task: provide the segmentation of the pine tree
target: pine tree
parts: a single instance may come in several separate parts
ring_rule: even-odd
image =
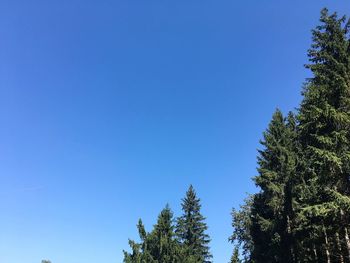
[[[141,219],[140,219],[137,226],[139,234],[140,239],[140,243],[138,243],[132,240],[129,240],[129,247],[130,245],[132,251],[131,253],[124,251],[124,263],[136,263],[151,262],[155,263],[155,259],[152,257],[148,248],[150,242],[149,237],[149,233],[147,233]]]
[[[239,250],[237,246],[236,248],[235,246],[234,251],[231,258],[230,263],[241,263],[241,261],[239,257]]]
[[[160,262],[168,263],[176,262],[177,244],[175,238],[173,220],[173,214],[168,205],[162,210],[159,216],[157,223],[154,227],[154,230],[151,232],[150,237],[151,240],[149,249],[150,249],[152,256]]]
[[[299,198],[304,207],[299,214],[300,223],[299,236],[303,241],[303,251],[310,251],[309,256],[315,260],[325,259],[325,262],[350,260],[350,245],[348,232],[349,227],[350,189],[349,177],[350,173],[350,55],[349,34],[350,24],[345,17],[339,18],[336,13],[329,15],[327,9],[321,11],[321,24],[313,32],[313,44],[308,53],[310,62],[307,66],[314,75],[306,83],[303,93],[304,97],[301,105],[299,115],[299,137],[302,147],[305,170],[302,179],[306,184]]]
[[[176,234],[179,240],[183,245],[187,257],[191,257],[197,260],[196,262],[201,263],[210,263],[212,256],[209,250],[209,244],[210,240],[209,236],[206,232],[207,230],[207,226],[205,222],[205,218],[200,211],[201,207],[200,200],[196,195],[196,193],[192,185],[191,185],[186,193],[185,197],[182,201],[182,205],[183,215],[178,218],[177,221]]]
[[[253,244],[252,259],[258,262],[291,262],[294,255],[293,252],[292,236],[293,204],[292,192],[293,190],[293,178],[295,173],[297,157],[295,149],[296,128],[294,116],[290,113],[286,120],[280,111],[276,110],[274,114],[267,130],[264,134],[264,138],[261,142],[265,149],[259,151],[258,162],[259,166],[258,170],[259,174],[255,179],[256,185],[261,188],[260,192],[254,195],[251,211],[251,216],[252,220],[250,232],[252,236]]]
[[[139,243],[130,240],[129,244],[133,252],[129,253],[124,251],[124,263],[179,263],[185,261],[181,261],[182,256],[181,253],[181,249],[175,238],[173,220],[173,214],[168,205],[160,212],[157,222],[154,226],[153,230],[149,233],[146,232],[141,220],[140,219],[138,225],[137,225],[141,242]]]
[[[285,120],[279,110],[275,113],[262,142],[264,149],[259,152],[259,174],[255,179],[256,184],[261,190],[238,211],[233,211],[233,223],[234,231],[230,240],[236,242],[242,247],[245,254],[245,262],[350,262],[349,214],[350,210],[350,69],[350,39],[349,35],[350,23],[345,17],[338,18],[336,13],[329,15],[327,9],[321,11],[321,24],[313,32],[313,43],[308,53],[310,62],[306,67],[310,69],[313,75],[305,85],[303,93],[304,97],[297,116],[297,122],[291,113]]]

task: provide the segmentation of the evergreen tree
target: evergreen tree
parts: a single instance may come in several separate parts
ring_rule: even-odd
[[[149,247],[152,256],[160,262],[169,263],[176,262],[176,255],[178,251],[177,244],[175,238],[173,220],[173,214],[168,205],[163,209],[158,218],[157,224],[154,226],[154,230],[151,232],[150,237],[151,242]]]
[[[299,214],[300,223],[299,234],[301,240],[303,240],[302,253],[309,251],[309,257],[315,260],[325,259],[325,262],[350,260],[350,245],[348,231],[349,225],[350,187],[349,177],[350,173],[350,55],[349,34],[350,24],[345,17],[339,18],[336,13],[329,15],[327,9],[321,11],[321,24],[313,32],[313,44],[308,53],[310,64],[306,66],[312,71],[313,75],[306,83],[303,94],[304,98],[301,105],[299,115],[299,137],[303,152],[302,158],[305,162],[305,169],[302,180],[305,182],[305,186],[299,198],[304,207]]]
[[[233,211],[233,224],[234,230],[231,240],[242,246],[246,262],[350,262],[349,218],[350,206],[350,51],[350,39],[349,34],[350,24],[345,17],[338,18],[336,13],[329,15],[325,8],[321,13],[321,24],[313,32],[313,43],[308,53],[310,61],[308,67],[314,75],[306,83],[303,93],[304,97],[297,116],[298,123],[291,113],[285,120],[279,110],[275,113],[262,142],[264,149],[258,153],[259,175],[254,179],[260,191],[238,211]]]
[[[228,240],[236,245],[234,246],[242,248],[242,252],[244,260],[244,262],[252,262],[251,255],[252,250],[253,252],[253,243],[252,236],[250,232],[252,223],[251,216],[251,211],[253,199],[253,196],[249,196],[245,201],[243,205],[241,205],[239,210],[232,209],[232,221],[233,233]]]
[[[124,263],[136,263],[151,262],[155,263],[156,262],[154,258],[152,257],[148,248],[150,242],[149,233],[146,232],[143,224],[141,219],[140,219],[137,226],[139,234],[140,239],[140,243],[138,243],[132,240],[129,240],[129,247],[130,245],[132,251],[131,253],[124,251]]]
[[[124,263],[180,263],[182,257],[181,253],[181,249],[175,238],[174,231],[173,218],[173,214],[168,205],[160,212],[157,222],[153,229],[150,233],[146,232],[141,220],[139,220],[138,227],[139,234],[141,242],[137,243],[133,241],[129,241],[129,244],[133,252],[129,253],[124,251]]]
[[[236,247],[235,246],[234,251],[231,258],[230,263],[240,263],[241,261],[239,257],[239,249],[240,248]]]
[[[260,192],[254,195],[251,212],[251,218],[252,222],[250,231],[254,245],[251,258],[257,262],[291,262],[293,256],[292,233],[293,207],[292,193],[293,189],[292,178],[294,176],[296,165],[296,152],[294,147],[294,143],[296,135],[294,116],[290,113],[286,121],[281,112],[277,109],[268,128],[264,135],[264,140],[260,142],[265,148],[259,151],[258,163],[259,165],[258,171],[260,176],[255,177],[256,185],[261,188]]]
[[[207,263],[211,262],[212,255],[210,253],[209,249],[209,245],[210,239],[208,234],[206,234],[207,226],[205,222],[205,218],[200,211],[201,207],[200,200],[196,195],[196,193],[192,185],[191,185],[186,193],[185,197],[182,201],[182,205],[183,215],[178,218],[177,221],[176,234],[178,238],[179,242],[183,243],[184,250],[187,257],[192,257],[198,261],[195,262],[201,263],[199,262]]]
[[[254,180],[260,191],[247,199],[238,211],[232,210],[233,234],[229,239],[235,246],[230,262],[246,262],[253,263],[278,262],[289,263],[293,262],[350,262],[350,239],[349,234],[350,216],[350,38],[349,34],[350,22],[344,17],[338,18],[336,13],[329,15],[325,8],[321,13],[321,24],[313,32],[313,43],[308,53],[310,62],[306,67],[310,69],[313,75],[306,83],[303,92],[304,97],[296,117],[291,113],[285,118],[279,110],[275,112],[261,142],[263,149],[259,150],[258,163],[258,174]],[[146,232],[141,220],[138,225],[140,243],[129,240],[132,253],[125,252],[124,263],[210,263],[212,257],[209,251],[209,237],[206,233],[207,227],[205,220],[200,211],[201,205],[192,186],[190,186],[182,203],[183,214],[176,220],[176,230],[174,230],[173,215],[168,206],[160,213],[157,223],[150,233]],[[239,257],[239,251],[242,252],[243,261]]]

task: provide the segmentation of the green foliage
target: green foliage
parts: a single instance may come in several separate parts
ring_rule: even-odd
[[[295,174],[297,158],[296,150],[294,140],[296,138],[295,121],[293,114],[291,112],[285,119],[280,111],[276,109],[269,127],[264,134],[264,140],[260,141],[265,149],[259,151],[258,163],[259,165],[258,171],[259,175],[254,178],[256,185],[262,190],[253,196],[251,211],[251,224],[249,229],[254,245],[251,252],[251,259],[260,262],[289,262],[292,257],[293,244],[292,243],[291,222],[294,216],[293,201],[293,184],[292,179]]]
[[[210,241],[208,234],[206,234],[207,226],[205,222],[204,223],[205,219],[200,212],[201,207],[200,200],[196,195],[194,188],[191,185],[188,190],[184,199],[183,200],[182,205],[183,215],[177,219],[177,226],[176,233],[180,242],[185,246],[185,250],[188,256],[191,256],[197,258],[199,262],[210,262],[211,256],[208,245]]]
[[[179,262],[180,247],[174,237],[173,214],[168,205],[160,212],[157,222],[152,232],[147,233],[141,220],[140,219],[137,226],[141,242],[139,243],[130,240],[129,242],[132,252],[130,253],[124,251],[124,263],[139,263],[143,262],[152,263],[162,263],[160,262],[172,263]]]
[[[320,23],[312,32],[313,42],[308,52],[309,64],[305,66],[312,71],[312,77],[307,80],[302,93],[303,99],[297,113],[284,116],[280,110],[276,110],[261,142],[262,148],[258,152],[258,175],[253,179],[259,191],[247,198],[239,210],[232,210],[232,222],[233,232],[229,239],[235,246],[230,262],[268,263],[321,262],[350,262],[350,129],[350,22],[344,17],[339,18],[336,13],[330,15],[327,9],[322,9]],[[124,263],[210,263],[212,258],[209,247],[210,238],[206,232],[207,226],[201,212],[201,203],[191,185],[181,203],[183,214],[175,220],[168,205],[160,214],[156,224],[151,232],[147,233],[140,219],[138,226],[140,242],[128,241],[132,252],[125,252]]]
[[[252,196],[249,196],[245,201],[245,203],[241,206],[239,210],[232,209],[232,220],[233,234],[230,236],[229,241],[235,244],[235,248],[240,247],[242,248],[242,253],[245,261],[250,263],[251,254],[253,247],[253,243],[252,236],[250,230],[252,225],[251,214],[252,203],[253,201]]]
[[[349,220],[350,204],[350,62],[350,39],[349,35],[350,23],[345,17],[338,18],[337,14],[328,14],[328,9],[322,9],[320,23],[312,32],[313,42],[308,53],[310,63],[306,66],[314,75],[304,84],[303,99],[296,117],[290,113],[285,119],[279,109],[275,112],[261,142],[263,149],[259,151],[258,162],[258,175],[253,179],[260,190],[237,211],[232,212],[234,230],[230,240],[238,244],[243,250],[246,262],[350,262]]]
[[[299,112],[299,137],[304,165],[303,179],[304,183],[301,188],[302,195],[298,197],[302,207],[298,214],[299,221],[298,234],[300,240],[307,239],[306,245],[301,245],[299,250],[302,257],[309,253],[310,247],[314,246],[318,256],[326,257],[330,260],[344,260],[348,255],[342,252],[347,250],[338,239],[346,240],[345,236],[340,237],[334,236],[334,233],[341,233],[349,224],[349,219],[343,216],[343,212],[348,210],[347,202],[350,188],[349,180],[350,128],[350,65],[349,32],[350,24],[345,17],[338,18],[336,13],[329,15],[325,8],[321,13],[321,24],[313,32],[313,43],[308,53],[310,62],[307,66],[313,73],[313,77],[309,79],[305,86],[303,93],[304,97]]]
[[[239,257],[239,249],[240,248],[236,247],[235,246],[234,251],[231,258],[230,263],[240,263],[241,261]]]
[[[209,253],[209,236],[204,232],[207,228],[204,222],[204,218],[200,213],[200,204],[198,199],[192,186],[190,186],[183,203],[184,215],[177,219],[176,230],[174,222],[173,214],[168,205],[159,214],[158,219],[151,232],[146,232],[145,227],[140,219],[137,226],[140,240],[140,243],[130,240],[129,243],[132,252],[124,252],[124,263],[198,263],[211,262],[207,260],[212,256]]]

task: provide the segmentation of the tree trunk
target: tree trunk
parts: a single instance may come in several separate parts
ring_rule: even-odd
[[[315,262],[318,262],[318,256],[316,248],[316,247],[313,243],[313,249],[315,260]]]
[[[336,242],[339,253],[339,261],[340,263],[344,263],[344,260],[342,248],[340,240],[339,234],[337,231],[335,235],[336,239]]]
[[[344,230],[346,244],[348,255],[348,261],[350,261],[350,241],[347,227],[345,225]]]
[[[291,221],[289,215],[287,217],[287,227],[288,239],[290,246],[290,253],[292,262],[296,262],[296,259],[294,251],[294,243],[292,242],[293,238],[292,236]]]
[[[341,216],[341,223],[344,224],[344,229],[345,245],[346,243],[348,261],[350,261],[350,242],[348,230],[345,223],[346,220],[344,220],[344,212],[341,208],[340,212]]]
[[[291,235],[291,225],[289,215],[286,215],[284,219],[284,225],[283,230],[284,230],[281,234],[281,248],[279,253],[280,253],[279,257],[282,262],[287,263],[295,262]]]
[[[328,236],[327,235],[325,228],[323,229],[325,241],[325,247],[326,261],[327,263],[331,263],[329,248]]]

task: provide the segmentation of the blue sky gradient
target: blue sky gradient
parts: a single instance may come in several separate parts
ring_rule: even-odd
[[[317,24],[320,10],[325,5],[332,11],[350,15],[350,5],[347,0],[243,1],[226,0],[212,1],[125,0],[103,1],[64,0],[58,1],[31,1],[1,0],[0,8],[0,263],[37,263],[46,258],[55,263],[75,263],[122,262],[122,249],[128,249],[128,238],[137,238],[136,221],[141,217],[149,231],[161,209],[168,203],[177,216],[180,212],[180,202],[189,184],[193,184],[203,202],[203,213],[206,217],[212,239],[211,248],[216,263],[228,262],[232,249],[227,240],[231,232],[230,213],[232,207],[238,207],[247,193],[256,190],[250,178],[256,174],[256,157],[259,140],[277,106],[284,112],[295,109],[299,105],[302,82],[310,73],[302,67],[307,61],[306,51],[311,43],[310,30]]]

